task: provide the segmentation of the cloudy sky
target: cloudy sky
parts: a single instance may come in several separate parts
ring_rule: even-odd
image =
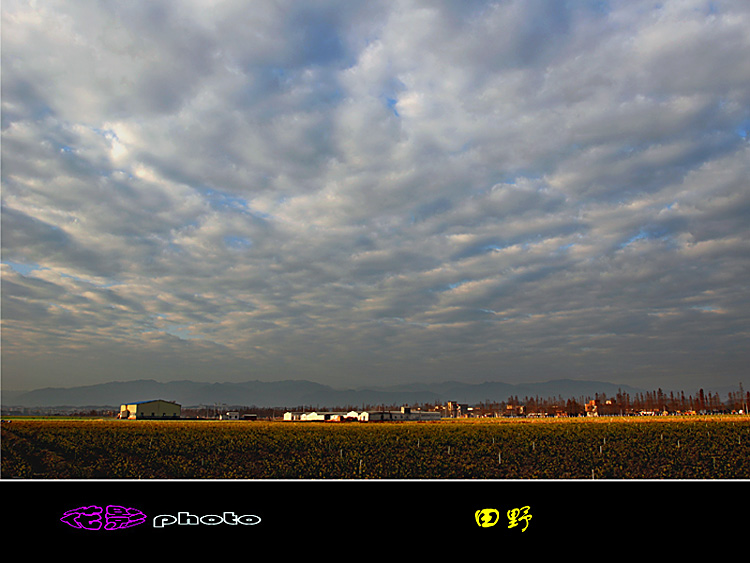
[[[130,1],[2,0],[2,385],[10,390],[134,379],[225,381],[307,379],[339,387],[452,380],[524,382],[561,378],[594,379],[655,389],[750,384],[750,287],[750,3],[745,0],[471,0],[317,1],[171,0]]]

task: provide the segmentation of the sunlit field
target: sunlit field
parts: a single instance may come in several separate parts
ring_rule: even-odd
[[[32,479],[750,479],[750,417],[738,415],[718,417],[660,417],[544,419],[465,419],[426,423],[322,423],[198,421],[18,420],[2,423],[2,479]]]

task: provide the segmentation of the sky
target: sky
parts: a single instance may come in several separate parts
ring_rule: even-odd
[[[136,379],[218,381],[306,379],[340,388],[449,381],[522,383],[574,378],[666,389],[749,385],[750,347],[750,3],[745,0],[500,0],[132,1],[2,0],[2,386],[9,390],[62,387]]]

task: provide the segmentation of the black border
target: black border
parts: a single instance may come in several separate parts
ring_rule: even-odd
[[[2,527],[8,545],[23,538],[38,538],[44,541],[23,541],[35,553],[61,554],[60,549],[82,550],[145,545],[151,540],[177,554],[197,556],[200,547],[212,546],[207,553],[228,556],[224,548],[241,549],[249,557],[262,555],[357,558],[382,549],[383,558],[429,558],[455,549],[469,557],[493,550],[498,555],[509,548],[527,550],[527,554],[567,556],[572,548],[576,558],[613,556],[622,549],[634,550],[632,556],[694,554],[697,545],[707,540],[723,556],[745,556],[750,497],[750,481],[399,481],[377,480],[355,481],[278,481],[268,480],[226,481],[44,481],[0,480],[3,498]],[[146,523],[128,529],[108,531],[78,530],[59,520],[66,511],[82,506],[110,504],[138,508],[148,516]],[[181,512],[199,516],[228,513],[261,517],[258,525],[176,525],[154,528],[154,516]],[[485,528],[477,524],[476,512],[485,509],[496,510],[497,522]],[[531,517],[511,528],[507,511],[526,506]],[[646,546],[646,541],[659,541],[659,550]]]

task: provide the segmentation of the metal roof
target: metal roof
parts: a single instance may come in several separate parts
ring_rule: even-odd
[[[178,404],[174,401],[169,401],[161,399],[156,399],[152,400],[141,401],[122,403],[128,405],[133,405],[149,403],[156,402],[163,402],[177,405]]]

